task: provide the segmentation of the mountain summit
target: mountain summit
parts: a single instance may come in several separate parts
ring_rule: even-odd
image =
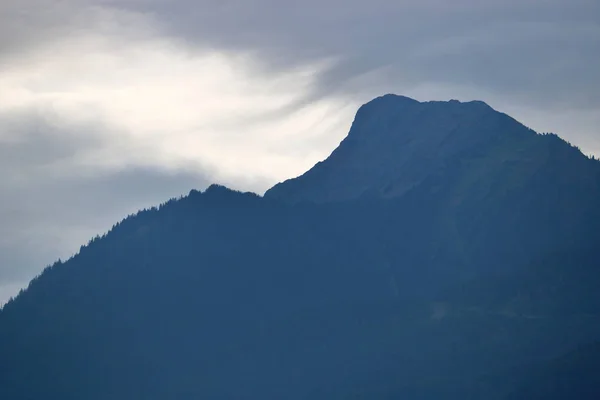
[[[477,269],[494,253],[497,262],[514,266],[510,253],[534,253],[552,248],[558,251],[578,243],[582,248],[596,244],[600,212],[600,163],[582,154],[580,150],[553,134],[539,134],[481,101],[460,102],[456,100],[420,102],[406,97],[389,94],[377,98],[360,107],[347,136],[325,161],[318,163],[305,174],[278,184],[265,193],[265,198],[288,202],[335,203],[363,199],[377,199],[404,203],[403,210],[411,210],[412,215],[435,215],[436,223],[429,240],[439,240],[440,246],[450,246],[453,252],[463,253],[462,248],[478,249],[465,258],[460,256],[462,265],[475,264]],[[490,227],[501,233],[490,234]]]
[[[525,174],[521,179],[528,180],[548,159],[548,141],[507,115],[496,111],[481,101],[461,102],[456,100],[421,102],[406,97],[388,94],[377,98],[362,106],[357,113],[348,135],[328,158],[301,176],[276,185],[267,192],[264,197],[282,199],[292,202],[303,201],[321,202],[346,200],[359,197],[366,194],[387,197],[401,196],[422,184],[429,177],[445,174],[450,167],[461,162],[473,162],[475,171],[463,171],[467,174],[497,174],[502,169],[516,169],[515,163],[521,163]],[[557,155],[580,164],[586,162],[563,142]]]

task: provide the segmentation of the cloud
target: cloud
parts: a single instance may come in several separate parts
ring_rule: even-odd
[[[394,92],[423,100],[456,98],[462,100],[481,99],[538,131],[558,133],[586,151],[600,156],[600,18],[600,3],[596,0],[458,0],[451,2],[443,0],[308,0],[296,3],[266,0],[4,0],[0,2],[0,190],[3,200],[0,210],[0,292],[26,280],[55,258],[68,256],[83,243],[130,212],[213,182],[261,193],[273,183],[297,175],[327,156],[346,134],[357,106],[383,93]]]
[[[324,60],[336,63],[319,74],[317,83],[312,88],[312,95],[329,96],[336,93],[354,94],[371,84],[408,90],[422,84],[437,83],[480,88],[525,102],[556,106],[596,107],[600,104],[598,68],[600,61],[600,45],[597,39],[600,35],[600,3],[594,0],[548,0],[536,1],[460,0],[450,3],[439,0],[379,0],[368,2],[353,0],[308,0],[297,4],[272,0],[97,0],[61,1],[62,8],[47,6],[56,2],[49,0],[7,1],[2,14],[14,22],[3,29],[10,30],[14,43],[44,42],[94,32],[102,36],[135,41],[157,38],[166,39],[180,47],[203,53],[216,52],[248,56],[258,71],[272,73],[320,63]],[[348,83],[363,80],[363,88]]]
[[[0,74],[0,108],[11,111],[26,109],[50,109],[64,119],[79,122],[98,121],[118,133],[114,139],[133,141],[146,150],[140,154],[132,153],[118,160],[131,163],[139,162],[165,165],[198,164],[214,166],[218,179],[226,180],[244,170],[250,179],[269,179],[273,182],[301,172],[319,159],[313,154],[298,155],[289,144],[295,142],[304,147],[317,136],[327,133],[323,130],[339,119],[338,110],[349,108],[340,101],[313,102],[309,107],[292,107],[310,89],[319,65],[309,65],[268,75],[250,75],[251,63],[244,55],[237,56],[218,53],[190,53],[165,39],[115,43],[112,39],[90,35],[70,39],[36,52],[25,65],[14,65]],[[102,162],[115,158],[96,153],[95,159],[103,157]],[[323,158],[327,152],[321,146],[318,157]],[[281,153],[287,147],[291,154]]]
[[[216,48],[233,52],[250,52],[257,55],[266,70],[280,70],[324,59],[334,59],[338,63],[327,73],[322,74],[315,88],[323,96],[346,90],[349,81],[373,71],[386,69],[385,84],[396,82],[407,88],[424,83],[444,83],[477,87],[550,104],[575,104],[579,107],[599,104],[597,67],[600,62],[600,45],[597,39],[600,35],[600,3],[588,0],[562,1],[489,1],[462,0],[451,3],[439,0],[405,1],[309,0],[293,4],[271,0],[234,0],[226,2],[153,0],[149,1],[116,1],[107,3],[127,12],[150,13],[163,33],[197,49]]]
[[[545,114],[538,122],[529,123],[534,129],[549,131],[565,125],[560,122],[576,114],[597,112],[600,107],[600,22],[600,3],[594,0],[548,0],[536,1],[460,0],[450,3],[439,0],[377,0],[373,2],[330,0],[293,3],[270,0],[230,0],[226,2],[210,0],[72,0],[68,2],[71,12],[62,13],[61,22],[82,36],[93,33],[103,38],[119,38],[108,45],[113,48],[150,47],[169,57],[165,47],[185,55],[188,61],[216,54],[226,60],[231,69],[244,71],[239,81],[260,81],[266,92],[285,92],[290,96],[275,101],[276,106],[255,101],[263,110],[226,119],[229,125],[245,126],[246,121],[272,121],[317,101],[342,103],[348,102],[354,107],[382,93],[394,92],[426,99],[482,99],[499,109],[513,111],[519,119],[527,123],[530,113]],[[597,134],[593,125],[574,124],[559,133],[584,146]],[[56,42],[71,36],[68,29],[54,31],[43,39]],[[310,81],[299,86],[290,85],[298,71],[310,75]],[[42,27],[60,19],[54,15],[45,15]],[[288,76],[284,84],[275,77]],[[217,109],[223,103],[215,102]]]
[[[113,133],[104,132],[102,126],[85,126],[68,124],[47,114],[0,114],[0,182],[0,196],[2,202],[0,216],[0,292],[14,294],[14,289],[40,272],[41,268],[59,257],[67,258],[76,252],[80,245],[96,234],[106,231],[117,221],[131,213],[188,192],[192,188],[202,189],[208,185],[207,174],[200,170],[189,171],[161,169],[149,166],[127,166],[115,168],[109,164],[102,168],[85,164],[85,154],[103,149],[118,148],[112,140]],[[0,296],[0,303],[7,299]]]
[[[297,110],[318,100],[350,101],[355,106],[387,91],[417,96],[427,88],[436,99],[447,97],[443,90],[431,91],[432,87],[453,87],[450,97],[468,99],[467,94],[502,108],[534,109],[545,112],[551,117],[576,110],[597,111],[600,106],[600,40],[600,3],[594,0],[548,0],[536,1],[460,0],[450,3],[439,0],[377,0],[372,2],[332,0],[293,3],[270,0],[62,0],[62,8],[50,7],[52,0],[5,0],[3,15],[16,23],[7,25],[15,44],[35,42],[39,47],[60,50],[58,43],[78,42],[72,38],[94,37],[72,47],[71,55],[93,53],[103,43],[113,57],[118,52],[124,61],[136,56],[150,66],[160,54],[164,58],[157,63],[166,71],[179,71],[171,66],[172,59],[203,77],[228,68],[241,73],[233,86],[239,87],[242,82],[260,81],[248,91],[276,92],[280,96],[270,104],[257,97],[252,103],[261,109],[233,117],[234,121],[276,119],[290,110]],[[213,102],[215,110],[227,105],[238,111],[237,92],[225,100]],[[139,97],[160,97],[160,87],[151,84]],[[310,75],[310,81],[297,86],[291,83],[297,73]],[[221,74],[222,79],[215,79],[214,89],[231,79]],[[197,68],[207,57],[215,68]],[[218,66],[213,57],[220,57],[228,67]],[[140,54],[151,50],[155,54],[146,59]],[[584,135],[593,135],[592,127],[586,127]],[[135,64],[129,70],[136,75],[139,65]],[[172,122],[176,116],[164,114]],[[46,51],[45,60],[53,57]]]

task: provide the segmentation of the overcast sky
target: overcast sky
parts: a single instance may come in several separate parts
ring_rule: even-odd
[[[376,96],[391,92],[425,100],[482,100],[540,132],[556,132],[589,154],[600,154],[600,0],[306,0],[299,2],[280,0],[0,0],[0,304],[56,259],[67,258],[92,236],[101,233],[128,214],[214,182],[261,193],[276,182],[299,174],[327,156],[346,134],[358,106]]]

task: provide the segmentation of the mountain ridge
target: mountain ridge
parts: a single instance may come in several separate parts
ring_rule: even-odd
[[[491,125],[513,125],[520,129],[520,134],[532,132],[504,114],[496,112],[484,102],[476,101],[462,103],[455,100],[447,102],[434,101],[422,102],[402,96],[387,94],[369,102],[359,108],[347,136],[325,161],[321,162],[301,176],[276,185],[265,193],[265,197],[286,197],[280,194],[286,191],[305,193],[303,199],[321,201],[345,199],[360,196],[367,188],[381,192],[382,187],[373,187],[372,182],[382,186],[394,180],[404,180],[403,185],[410,187],[411,180],[418,182],[429,173],[434,172],[440,162],[460,150],[475,146],[481,141],[483,134],[502,131]],[[467,132],[462,125],[479,124],[482,132]],[[345,179],[353,181],[348,183],[361,186],[352,190],[338,184]],[[348,192],[342,199],[326,193],[328,187],[331,191]],[[303,187],[317,188],[322,192],[307,197],[307,190]],[[492,123],[478,122],[480,118],[493,119]],[[394,195],[402,195],[407,188],[400,188]]]
[[[402,96],[387,94],[369,102],[359,108],[348,134],[326,160],[319,162],[305,173],[275,185],[265,193],[265,197],[280,198],[290,201],[341,201],[368,193],[384,197],[401,196],[428,176],[439,173],[449,163],[454,163],[486,152],[495,151],[497,162],[508,162],[512,159],[518,159],[532,147],[539,147],[549,140],[505,114],[495,110],[482,101],[460,102],[456,100],[421,102]],[[573,146],[565,142],[560,152],[568,153]]]

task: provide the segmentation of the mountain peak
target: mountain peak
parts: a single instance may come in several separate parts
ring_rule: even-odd
[[[393,102],[400,103],[398,102],[413,103],[421,103],[417,100],[406,96],[390,93],[388,93],[377,97],[368,102],[362,106],[367,106],[371,104],[386,102]]]
[[[525,141],[534,136],[534,132],[503,113],[498,112],[482,101],[461,102],[457,100],[421,102],[405,96],[387,94],[376,98],[361,106],[357,112],[349,133],[327,160],[319,163],[302,176],[279,184],[267,191],[266,196],[281,198],[294,202],[303,200],[320,202],[344,200],[359,197],[365,192],[396,196],[402,195],[464,153],[491,146],[498,141]],[[514,143],[507,146],[519,147]]]
[[[480,100],[461,101],[457,99],[451,99],[447,101],[439,100],[426,101],[422,102],[410,97],[391,93],[388,93],[377,97],[362,105],[359,110],[366,107],[380,107],[384,105],[392,105],[396,106],[405,105],[430,104],[433,103],[438,104],[461,105],[471,107],[484,107],[488,109],[492,109],[488,104]]]
[[[422,104],[418,101],[409,97],[393,94],[385,94],[374,99],[362,105],[358,110],[356,114],[355,120],[367,116],[371,113],[376,112],[391,112],[389,111],[397,112],[401,109]]]
[[[234,190],[230,189],[223,185],[219,184],[215,184],[213,183],[205,189],[204,194],[209,195],[214,195],[225,194],[233,192],[235,192]]]

